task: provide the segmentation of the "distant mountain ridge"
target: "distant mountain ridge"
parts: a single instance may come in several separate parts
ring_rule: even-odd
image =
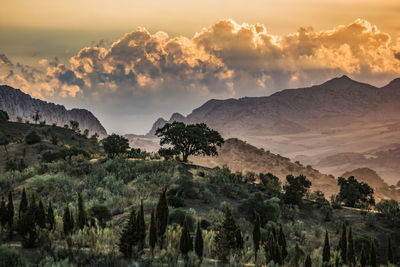
[[[75,120],[79,122],[79,126],[82,131],[86,129],[90,130],[90,134],[98,133],[102,137],[106,136],[107,132],[98,119],[89,111],[85,109],[75,109],[67,110],[64,106],[48,102],[33,98],[29,95],[24,93],[18,89],[6,85],[2,85],[0,88],[0,108],[8,113],[10,117],[10,120],[15,121],[18,115],[24,120],[28,120],[32,122],[32,116],[36,110],[39,110],[41,116],[41,121],[45,120],[47,124],[52,125],[51,124],[56,123],[59,127],[68,124],[70,120]]]
[[[306,88],[292,89],[287,89],[265,97],[247,97],[238,99],[216,100],[209,100],[186,117],[178,113],[174,113],[168,121],[161,118],[154,124],[147,136],[154,135],[156,129],[167,122],[179,121],[187,123],[195,123],[202,122],[219,131],[226,137],[239,137],[253,135],[267,135],[294,134],[320,128],[345,125],[357,121],[397,119],[400,113],[400,79],[395,79],[387,85],[381,88],[355,81],[346,76],[341,77],[332,79],[322,84]]]

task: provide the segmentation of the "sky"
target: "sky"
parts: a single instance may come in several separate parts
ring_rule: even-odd
[[[214,0],[191,1],[130,0],[1,0],[0,5],[0,84],[7,84],[39,98],[72,107],[87,108],[97,116],[109,133],[146,133],[158,117],[169,118],[174,111],[186,115],[209,99],[237,98],[247,96],[266,96],[283,89],[309,86],[345,74],[357,80],[381,86],[400,75],[400,2],[396,0]]]

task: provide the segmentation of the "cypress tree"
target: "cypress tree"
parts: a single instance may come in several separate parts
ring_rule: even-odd
[[[7,221],[9,232],[9,237],[10,239],[13,237],[13,233],[14,215],[14,207],[12,193],[10,190],[9,193],[7,207]]]
[[[23,246],[26,248],[32,248],[36,246],[37,240],[38,235],[36,226],[38,225],[38,208],[36,205],[35,199],[33,194],[32,194],[30,202],[28,208],[26,212],[21,214],[22,218],[20,221],[19,230],[20,233],[23,238]]]
[[[138,241],[137,231],[138,231],[136,214],[134,209],[133,208],[130,214],[128,222],[125,226],[121,235],[119,246],[120,252],[124,254],[125,257],[131,257],[132,255],[132,248],[137,245]]]
[[[64,233],[66,236],[72,233],[74,226],[74,222],[72,214],[68,206],[66,206],[64,210],[63,219],[63,227]]]
[[[23,189],[21,199],[19,207],[18,217],[19,219],[21,218],[21,214],[27,211],[28,207],[28,202],[26,192],[24,187]]]
[[[297,267],[299,263],[299,261],[303,258],[304,258],[305,253],[304,252],[299,246],[297,242],[296,244],[295,247],[294,260]]]
[[[162,248],[164,241],[164,237],[166,229],[168,223],[168,219],[169,213],[167,200],[166,195],[166,189],[164,189],[162,193],[160,195],[156,210],[156,218],[157,232],[159,244],[160,248]]]
[[[0,204],[0,223],[3,228],[7,223],[8,219],[7,221],[7,211],[6,202],[4,198],[4,196],[2,196]]]
[[[374,240],[371,238],[370,242],[371,247],[370,254],[370,264],[372,267],[376,267],[377,265],[376,252],[376,248]]]
[[[180,245],[179,247],[182,254],[184,255],[185,263],[187,262],[187,256],[188,252],[193,250],[193,242],[192,238],[190,234],[189,226],[188,226],[186,217],[185,216],[183,227],[181,233],[180,241]]]
[[[50,231],[54,229],[55,221],[54,210],[53,210],[51,201],[49,201],[49,204],[47,212],[47,218],[46,216],[48,226]]]
[[[343,263],[347,264],[347,240],[346,227],[344,223],[343,225],[342,234],[339,243],[339,249],[340,253]]]
[[[310,255],[308,254],[306,259],[305,262],[304,266],[307,267],[312,267],[312,263]]]
[[[41,199],[40,198],[39,203],[37,209],[36,219],[37,223],[40,228],[45,228],[46,224],[46,216],[44,207]]]
[[[156,224],[155,211],[153,208],[151,215],[150,225],[149,230],[149,244],[151,249],[152,255],[153,257],[154,253],[154,249],[156,245],[157,241],[157,231]]]
[[[323,262],[329,262],[330,260],[330,249],[329,238],[327,230],[326,231],[325,240],[324,244],[323,253]]]
[[[78,193],[78,218],[77,223],[79,228],[82,229],[86,226],[88,225],[88,216],[83,199],[81,193]]]
[[[352,230],[351,226],[349,229],[348,240],[348,254],[347,259],[350,266],[354,265],[355,263],[355,258],[354,243],[352,231]]]
[[[195,239],[195,251],[200,261],[200,263],[202,262],[203,254],[204,243],[203,238],[202,229],[201,231],[200,223],[198,223],[197,226],[196,234]]]
[[[255,254],[255,262],[257,259],[257,255],[260,245],[261,236],[260,231],[261,225],[260,221],[260,217],[258,213],[255,211],[254,210],[255,214],[255,220],[253,230],[253,242]]]
[[[388,236],[388,245],[387,254],[388,262],[394,264],[394,258],[392,246],[392,242],[390,236]]]
[[[286,238],[283,229],[282,224],[280,224],[279,240],[278,238],[280,249],[281,249],[281,253],[282,261],[286,258],[288,253],[287,251],[287,247]]]
[[[141,203],[139,211],[137,215],[137,235],[139,243],[139,248],[142,250],[144,248],[146,235],[146,229],[144,217],[143,200],[141,200]]]
[[[363,245],[361,252],[360,261],[360,266],[362,267],[366,267],[367,263],[367,259],[364,247]]]
[[[229,207],[224,207],[224,217],[221,223],[218,224],[216,228],[216,233],[214,239],[214,243],[219,257],[224,261],[226,261],[229,254],[231,250],[237,249],[237,244],[238,244],[236,240],[237,230],[238,227]]]
[[[268,240],[265,246],[264,245],[264,249],[266,253],[267,264],[267,266],[269,262],[273,261],[276,263],[277,263],[281,264],[282,262],[281,248],[280,247],[276,236],[276,232],[273,226],[272,228],[269,235]]]
[[[244,242],[241,231],[239,227],[237,227],[235,235],[236,241],[236,249],[238,250],[242,250],[244,247]]]

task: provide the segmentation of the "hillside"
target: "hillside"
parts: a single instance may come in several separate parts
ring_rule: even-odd
[[[339,153],[362,153],[391,144],[399,144],[400,128],[400,79],[395,79],[386,86],[379,88],[355,81],[346,76],[342,76],[312,87],[286,90],[264,97],[247,97],[238,99],[216,100],[210,100],[186,116],[175,114],[168,121],[159,118],[147,135],[152,137],[156,129],[167,122],[180,121],[187,123],[194,123],[203,122],[212,128],[218,131],[226,138],[238,138],[251,144],[286,156],[294,160],[298,160],[305,165],[316,165],[320,159]],[[398,172],[397,167],[392,164],[382,175],[383,179],[391,184],[396,183],[394,173]],[[339,174],[360,167],[347,161],[349,166],[331,170]]]
[[[83,109],[75,109],[67,110],[64,106],[48,102],[33,98],[29,95],[24,93],[18,89],[15,89],[9,86],[3,85],[0,88],[0,109],[5,111],[10,115],[10,120],[15,121],[17,117],[21,117],[24,123],[27,120],[33,122],[32,117],[37,109],[40,113],[41,117],[40,121],[46,121],[47,125],[52,125],[54,123],[62,127],[66,124],[69,124],[70,120],[74,120],[79,122],[80,128],[82,131],[88,129],[91,135],[97,132],[102,138],[108,134],[99,121],[90,111]]]
[[[100,151],[97,145],[82,135],[76,133],[69,129],[45,125],[43,126],[31,124],[12,122],[8,122],[0,121],[0,132],[9,138],[11,142],[7,147],[8,154],[2,146],[0,149],[0,173],[3,173],[5,169],[5,165],[7,158],[23,159],[27,166],[31,166],[40,162],[42,154],[47,151],[53,151],[51,152],[59,151],[64,148],[78,147],[91,153],[96,153]],[[25,141],[25,137],[30,131],[34,131],[40,135],[42,139],[42,141],[36,144],[28,145]],[[57,144],[53,144],[52,139],[57,140]]]

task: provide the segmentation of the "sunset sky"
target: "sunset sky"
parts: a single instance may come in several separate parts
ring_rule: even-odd
[[[233,0],[171,1],[141,0],[34,0],[2,0],[0,4],[0,84],[8,84],[36,97],[65,105],[69,108],[80,107],[89,109],[97,116],[109,132],[126,133],[145,133],[159,116],[167,118],[176,111],[185,115],[209,99],[268,95],[281,89],[308,86],[345,74],[354,79],[381,86],[400,75],[400,1],[396,0]]]

